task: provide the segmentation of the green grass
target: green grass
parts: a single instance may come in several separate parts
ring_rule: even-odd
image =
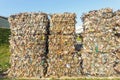
[[[9,41],[10,29],[0,28],[0,45],[5,44],[9,44]]]
[[[1,72],[6,71],[9,66],[10,66],[9,61],[10,54],[9,49],[9,45],[8,44],[4,44],[0,46],[0,73],[3,73]]]
[[[7,70],[10,65],[9,62],[10,53],[9,50],[9,41],[10,29],[0,28],[0,73],[1,73]]]

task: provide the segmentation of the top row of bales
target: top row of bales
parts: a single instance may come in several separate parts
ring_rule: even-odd
[[[9,21],[11,26],[10,28],[13,36],[14,35],[19,35],[34,34],[50,34],[48,33],[52,34],[56,33],[61,34],[59,33],[64,34],[71,34],[75,33],[75,24],[73,24],[77,22],[74,20],[76,17],[77,16],[73,13],[56,14],[50,15],[51,16],[51,20],[49,21],[48,16],[46,13],[29,13],[25,12],[27,13],[22,13],[10,16]],[[49,31],[49,22],[52,22],[51,23],[50,32]],[[69,25],[67,25],[63,24],[61,23],[65,23]],[[59,24],[62,24],[61,28],[59,25]],[[70,23],[68,21],[69,19]],[[57,26],[54,26],[55,24]],[[52,25],[53,23],[54,25]]]
[[[83,47],[86,51],[90,52],[95,50],[95,48],[99,48],[97,49],[101,52],[112,52],[118,49],[120,49],[120,44],[117,43],[120,43],[119,35],[120,33],[120,13],[119,15],[120,11],[119,10],[115,12],[113,12],[113,10],[109,8],[104,8],[106,9],[103,9],[91,11],[88,13],[83,15],[82,19],[83,21],[83,26],[84,30],[82,36],[83,34],[83,41],[84,47]]]
[[[113,12],[114,11],[110,8],[102,8],[104,9],[90,11],[89,13],[86,13],[82,15],[83,29],[85,30],[83,32],[87,33],[88,32],[99,32],[103,31],[101,32],[105,31],[103,32],[108,31],[110,32],[111,31],[112,33],[113,29],[115,33],[115,31],[118,32],[120,30],[119,27],[116,26],[120,26],[120,19],[119,21],[120,17],[120,10]]]
[[[9,22],[11,26],[10,25],[11,33],[11,34],[15,36],[22,35],[22,36],[27,35],[32,35],[47,34],[48,33],[48,29],[49,25],[48,27],[49,22],[47,14],[43,13],[21,13],[19,14],[10,16],[9,21]]]
[[[50,26],[51,24],[50,30],[50,34],[60,34],[67,35],[71,35],[75,34],[75,29],[76,19],[75,21],[76,17],[75,13],[65,13],[63,14],[55,14],[51,15],[50,24],[51,22]]]

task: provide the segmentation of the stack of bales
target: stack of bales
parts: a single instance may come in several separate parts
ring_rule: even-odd
[[[49,41],[48,39],[49,43],[49,46],[48,61],[49,66],[48,69],[47,75],[50,76],[60,77],[63,76],[77,76],[81,74],[80,69],[81,69],[80,64],[81,58],[79,54],[73,52],[75,52],[74,44],[75,42],[75,26],[76,20],[75,22],[76,15],[71,13],[65,13],[63,14],[55,14],[51,15],[51,21],[50,19],[51,23],[50,30]]]
[[[49,21],[48,20],[47,14],[43,13],[21,13],[19,14],[10,16],[9,19],[10,27],[11,31],[10,42],[10,47],[11,55],[10,59],[11,67],[9,72],[9,76],[12,77],[41,77],[45,75],[47,70],[46,52],[46,48],[47,38],[46,36],[48,28]]]
[[[119,63],[116,64],[115,69],[118,73],[119,72],[120,75],[120,10],[118,10],[114,12],[113,22],[114,21],[115,21],[113,30],[116,40],[116,41],[119,45],[118,50],[117,48],[114,52],[114,55],[115,53],[118,59],[119,59]]]
[[[88,13],[83,15],[82,19],[83,21],[83,26],[84,30],[83,35],[83,51],[82,55],[83,63],[83,71],[85,75],[100,76],[113,76],[117,74],[118,69],[115,70],[116,65],[118,65],[120,60],[115,56],[117,56],[116,54],[117,52],[120,48],[120,38],[115,35],[115,31],[116,33],[119,27],[120,30],[120,26],[116,26],[116,16],[113,11],[113,10],[109,8],[105,8],[105,9],[91,11]],[[120,20],[120,18],[117,19]],[[120,52],[118,52],[119,53],[120,55]]]

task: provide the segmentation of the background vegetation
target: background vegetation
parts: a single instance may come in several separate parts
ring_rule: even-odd
[[[9,41],[10,29],[0,28],[0,74],[1,74],[8,69],[9,65],[10,67],[9,60],[10,55],[9,48]]]
[[[0,17],[0,27],[7,28],[9,28],[9,24],[8,19],[1,16]]]

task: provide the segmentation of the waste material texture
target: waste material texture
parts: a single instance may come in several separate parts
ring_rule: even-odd
[[[19,14],[13,15],[9,17],[10,29],[11,29],[10,44],[10,49],[11,53],[10,60],[11,67],[10,67],[8,76],[11,77],[15,77],[19,78],[24,77],[30,78],[31,77],[35,77],[39,78],[44,77],[47,72],[47,66],[48,66],[46,58],[47,48],[46,49],[47,43],[47,37],[48,31],[47,31],[49,27],[49,22],[47,14],[43,13],[21,13]]]
[[[51,15],[50,24],[51,25],[50,28],[50,34],[67,34],[65,35],[71,34],[69,35],[75,34],[75,29],[76,19],[75,21],[76,17],[75,13],[66,13],[68,12],[61,14],[53,14]]]
[[[48,60],[48,66],[49,64],[48,68],[47,75],[49,77],[71,77],[80,76],[81,74],[81,56],[76,53],[78,52],[75,52],[75,48],[74,46],[76,42],[75,37],[75,28],[76,20],[75,22],[76,15],[73,13],[65,13],[61,14],[55,14],[51,15],[50,24],[50,33],[48,43],[49,41],[49,49],[48,58],[47,62]]]
[[[49,55],[48,61],[47,59],[48,63],[48,66],[49,64],[48,69],[47,76],[50,77],[59,77],[57,78],[62,77],[80,77],[82,72],[82,68],[81,61],[82,63],[81,56],[80,54],[76,52],[77,53],[67,54],[62,54],[64,55],[60,54],[52,55],[53,54]]]
[[[83,24],[83,31],[80,35],[82,39],[81,42],[79,52],[75,50],[76,41],[75,32],[76,17],[75,13],[71,13],[55,14],[50,15],[50,19],[48,19],[48,15],[44,13],[22,13],[10,16],[8,20],[9,20],[11,32],[10,39],[10,49],[11,53],[10,60],[11,67],[8,71],[8,76],[11,77],[26,77],[28,78],[33,77],[37,78],[46,77],[79,77],[83,76],[88,77],[88,76],[101,77],[120,77],[120,10],[116,11],[111,10],[113,9],[107,8],[102,9],[90,11],[90,12],[83,14],[82,18]]]
[[[84,30],[82,34],[83,38],[83,50],[81,51],[82,55],[83,63],[83,71],[85,75],[90,76],[120,76],[120,69],[118,69],[120,64],[120,57],[119,59],[120,51],[120,17],[120,10],[113,12],[113,10],[109,8],[103,8],[105,9],[95,10],[91,11],[85,14],[83,14],[82,18],[83,24],[83,28]]]
[[[120,70],[119,69],[120,66],[118,65],[120,64],[119,60],[114,53],[96,53],[98,54],[91,52],[93,53],[82,53],[81,55],[83,62],[83,66],[82,64],[83,69],[83,73],[85,76],[89,76],[104,77],[110,77],[108,76],[115,77],[119,77],[120,76],[119,73]]]

